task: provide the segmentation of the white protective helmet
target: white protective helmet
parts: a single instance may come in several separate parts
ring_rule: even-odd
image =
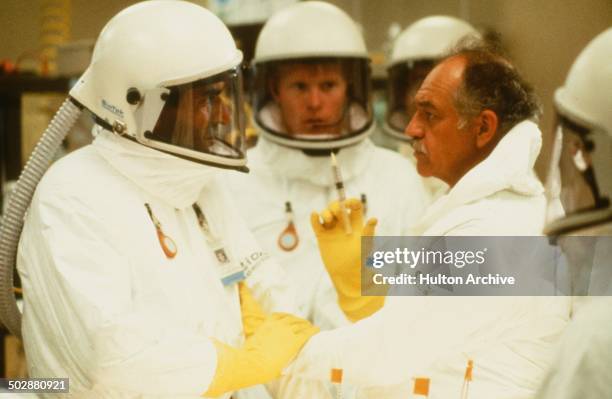
[[[365,138],[374,128],[370,94],[370,72],[368,55],[364,40],[358,27],[348,15],[334,5],[317,1],[307,1],[288,6],[272,16],[264,26],[258,38],[252,67],[254,76],[253,97],[254,121],[261,134],[281,145],[304,150],[329,150],[356,144]],[[299,70],[307,73],[297,76]],[[289,97],[291,101],[282,100]]]
[[[589,228],[612,221],[612,213],[609,198],[612,193],[612,29],[609,28],[591,41],[575,60],[569,72],[564,85],[556,90],[554,100],[557,116],[556,134],[551,165],[548,175],[547,187],[552,200],[560,200],[564,213],[547,227],[547,234],[562,234],[574,230]],[[556,219],[549,215],[548,220]]]
[[[411,118],[414,111],[411,101],[426,76],[431,70],[436,62],[440,59],[461,39],[467,36],[480,36],[477,30],[465,21],[449,16],[430,16],[421,19],[408,26],[394,41],[390,62],[387,67],[388,75],[388,90],[387,113],[383,123],[383,128],[385,132],[393,137],[403,141],[410,141],[410,137],[404,134],[405,128]]]
[[[204,8],[185,1],[155,0],[136,4],[123,10],[109,21],[100,34],[94,49],[91,63],[69,94],[94,114],[98,123],[109,130],[149,147],[188,159],[225,168],[245,169],[244,126],[240,64],[243,58],[226,26],[213,14]]]

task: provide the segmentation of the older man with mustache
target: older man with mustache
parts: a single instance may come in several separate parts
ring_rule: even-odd
[[[299,375],[322,379],[329,368],[344,368],[344,381],[362,388],[363,397],[384,398],[410,397],[413,379],[426,376],[431,382],[428,392],[430,398],[459,397],[468,359],[473,361],[473,380],[470,384],[470,398],[533,398],[552,357],[554,346],[569,317],[570,298],[522,296],[499,296],[493,297],[465,296],[461,297],[388,297],[382,309],[347,328],[321,333],[311,339],[289,372]],[[534,121],[539,113],[538,103],[532,90],[508,60],[495,50],[479,42],[465,43],[430,72],[415,96],[416,112],[405,131],[413,138],[418,173],[422,176],[435,176],[445,181],[450,187],[447,193],[435,201],[412,227],[414,236],[478,236],[491,242],[486,236],[535,236],[541,234],[545,220],[546,204],[543,187],[532,169],[541,147],[541,133]],[[361,273],[361,237],[375,234],[376,218],[363,223],[359,201],[348,200],[354,230],[361,233],[348,236],[344,233],[337,204],[333,204],[321,214],[313,214],[311,220],[318,239],[322,257],[337,290],[346,294],[345,302],[350,302],[352,291],[355,306],[367,307],[368,299],[375,302],[378,297],[361,296],[362,281],[368,280]],[[495,253],[516,261],[515,266],[539,266],[526,258],[522,258],[515,247],[506,245]]]

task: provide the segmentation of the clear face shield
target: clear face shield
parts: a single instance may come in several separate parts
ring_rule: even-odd
[[[586,128],[562,116],[557,116],[555,136],[553,147],[552,160],[546,184],[549,203],[548,207],[546,232],[563,253],[557,273],[566,282],[562,285],[568,295],[612,295],[612,270],[609,266],[609,260],[612,255],[612,222],[609,205],[609,198],[612,191],[612,137],[603,130]]]
[[[217,75],[189,83],[166,87],[161,89],[162,108],[156,121],[150,123],[152,127],[144,132],[144,141],[150,146],[180,156],[216,166],[239,169],[245,165],[244,115],[242,97],[242,82],[240,70],[236,68]]]
[[[395,65],[389,69],[388,86],[388,98],[387,113],[385,119],[385,132],[395,138],[406,142],[410,142],[412,138],[404,133],[406,127],[410,121],[416,110],[414,103],[414,98],[424,79],[434,66],[435,62],[432,60],[421,60],[423,61],[408,62]]]
[[[603,131],[585,128],[563,117],[558,117],[555,141],[553,149],[553,161],[548,176],[547,186],[550,191],[549,195],[552,201],[558,200],[562,206],[565,217],[591,211],[609,208],[609,199],[612,192],[612,138]],[[548,215],[548,220],[553,221],[564,215]]]
[[[361,58],[307,58],[264,62],[254,65],[253,109],[255,122],[262,134],[271,140],[286,146],[302,149],[324,150],[344,147],[361,141],[370,131],[373,126],[373,114],[370,100],[369,61]]]

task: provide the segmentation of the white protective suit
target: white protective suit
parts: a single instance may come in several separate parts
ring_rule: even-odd
[[[328,329],[349,323],[337,304],[337,296],[320,257],[315,236],[310,225],[310,212],[321,210],[338,197],[333,183],[330,156],[308,156],[300,150],[284,147],[268,140],[264,136],[248,154],[250,173],[246,175],[232,172],[228,177],[234,196],[245,199],[241,205],[242,214],[261,246],[279,262],[287,273],[287,285],[297,296],[297,315],[309,319],[320,328]],[[428,203],[429,198],[414,167],[396,153],[375,146],[367,139],[358,144],[340,150],[337,156],[345,186],[347,198],[366,195],[368,214],[380,219],[380,235],[406,235],[408,222],[416,221]],[[294,215],[294,221],[300,241],[293,251],[284,251],[277,245],[277,239],[287,225],[285,206],[286,200],[291,202]]]
[[[290,373],[322,379],[331,367],[343,368],[346,383],[361,387],[362,396],[370,398],[412,398],[412,377],[430,377],[429,399],[459,397],[468,358],[474,361],[473,379],[469,389],[469,399],[533,398],[551,358],[555,343],[569,316],[570,298],[530,297],[389,297],[382,310],[350,327],[320,333],[311,339],[292,366]],[[541,133],[534,123],[525,120],[509,131],[487,158],[471,170],[446,194],[431,205],[413,231],[413,235],[539,235],[543,226],[545,206],[542,186],[534,174],[533,167],[541,146]]]
[[[561,340],[561,349],[558,353],[546,379],[537,396],[538,399],[595,399],[612,397],[612,384],[610,384],[610,370],[612,366],[612,298],[596,298],[583,307],[572,320],[565,331]]]
[[[232,205],[232,200],[217,179],[214,169],[159,152],[104,131],[98,135],[93,144],[73,153],[55,163],[40,182],[28,213],[19,248],[18,267],[24,289],[23,337],[31,377],[69,377],[71,397],[137,397],[198,398],[206,391],[216,371],[216,351],[211,341],[213,337],[234,346],[240,346],[243,340],[240,307],[236,284],[225,288],[221,283],[212,251],[207,245],[191,205],[197,201],[209,221],[212,230],[223,237],[233,259],[244,264],[250,274],[247,281],[258,301],[269,311],[285,311],[293,308],[292,295],[288,295],[281,270],[264,255]],[[154,225],[145,208],[145,203],[149,204],[164,233],[176,242],[177,254],[172,260],[164,255]]]

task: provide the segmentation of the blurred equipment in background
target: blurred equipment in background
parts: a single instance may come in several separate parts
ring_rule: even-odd
[[[70,37],[71,27],[71,0],[42,0],[41,5],[40,43],[41,47],[40,53],[41,67],[40,73],[44,76],[53,75],[57,74],[58,56],[58,46],[68,41]]]
[[[95,41],[91,39],[85,39],[72,42],[63,43],[57,46],[57,73],[59,76],[78,77],[85,71],[90,62]]]
[[[207,0],[207,7],[221,19],[227,26],[259,23],[263,24],[274,13],[287,6],[298,2],[298,0]]]

